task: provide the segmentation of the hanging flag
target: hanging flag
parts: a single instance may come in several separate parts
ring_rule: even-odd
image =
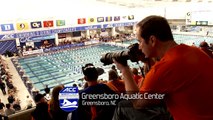
[[[28,23],[24,22],[25,23],[18,23],[16,24],[17,30],[28,30],[29,28],[29,27]]]
[[[10,24],[1,24],[1,30],[4,31],[13,31],[14,29],[14,27],[12,23]]]
[[[65,26],[65,20],[56,20],[56,26]]]
[[[88,23],[96,23],[96,21],[97,23],[96,18],[88,18]]]
[[[114,21],[120,21],[120,16],[114,16]]]
[[[49,20],[47,21],[43,21],[43,27],[53,27],[54,25],[53,24],[53,20]]]
[[[79,18],[77,22],[79,23],[77,24],[85,24],[86,22],[86,18]]]
[[[31,24],[31,28],[33,29],[38,28],[42,28],[42,22],[40,21],[37,21],[29,23]]]
[[[105,17],[105,21],[108,22],[112,21],[112,17],[110,15],[109,17]]]
[[[129,15],[128,18],[128,20],[134,20],[134,15]]]
[[[98,17],[97,20],[97,22],[104,22],[104,17]]]

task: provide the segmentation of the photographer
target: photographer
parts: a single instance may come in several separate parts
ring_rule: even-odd
[[[139,47],[145,55],[146,57],[150,58],[154,57],[160,59],[150,70],[146,76],[142,86],[139,90],[138,88],[134,80],[133,81],[132,73],[128,65],[124,62],[114,58],[114,62],[121,71],[124,78],[126,91],[130,94],[136,93],[140,91],[141,94],[165,94],[163,99],[165,101],[168,108],[175,120],[213,120],[213,106],[212,102],[213,98],[213,88],[212,86],[213,82],[211,79],[213,76],[211,69],[213,68],[213,60],[204,53],[197,48],[191,47],[183,44],[179,45],[175,42],[170,28],[168,23],[166,19],[162,17],[158,16],[149,16],[144,19],[137,24],[137,33],[138,39],[140,44]],[[159,104],[162,100],[153,97],[149,99],[137,99],[131,101],[134,107],[139,109]]]

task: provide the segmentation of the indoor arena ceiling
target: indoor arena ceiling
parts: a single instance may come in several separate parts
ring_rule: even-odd
[[[184,4],[199,3],[197,4],[202,3],[213,3],[213,0],[96,0],[97,2],[101,2],[109,4],[117,5],[118,6],[122,6],[130,8],[145,7],[152,7],[163,6],[167,6],[180,4]]]

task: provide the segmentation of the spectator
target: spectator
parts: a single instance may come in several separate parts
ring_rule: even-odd
[[[49,94],[50,93],[50,89],[47,84],[44,90],[45,92],[45,94]]]
[[[162,17],[158,16],[149,16],[144,19],[137,24],[137,34],[139,41],[140,45],[139,47],[145,55],[146,57],[150,58],[154,57],[156,58],[160,58],[160,61],[155,64],[150,70],[146,76],[140,91],[142,93],[157,94],[163,97],[160,100],[160,97],[153,99],[140,99],[132,101],[134,108],[144,108],[148,106],[155,105],[160,103],[164,100],[169,110],[173,116],[175,120],[213,120],[213,106],[212,102],[213,98],[213,86],[212,88],[213,80],[212,82],[213,75],[211,70],[209,70],[213,68],[213,60],[197,48],[189,46],[183,44],[179,45],[175,42],[169,25],[166,19]],[[117,68],[121,70],[124,77],[125,85],[127,91],[139,91],[137,85],[135,84],[128,65],[125,66],[115,61]]]
[[[112,65],[111,69],[115,71],[117,74],[118,76],[118,73],[115,65]]]
[[[27,95],[26,98],[27,98],[26,101],[26,109],[28,109],[32,108],[33,104],[32,106],[32,101],[29,97],[29,95]]]
[[[34,99],[36,103],[36,109],[32,112],[31,116],[32,114],[32,119],[35,120],[52,120],[48,111],[48,105],[43,95],[39,93],[36,95],[35,95]]]
[[[10,93],[8,97],[8,101],[11,105],[15,100],[13,93]]]
[[[76,87],[77,87],[77,83],[76,85],[75,83],[71,86]]]
[[[4,82],[0,80],[0,88],[4,96],[5,95],[6,95],[5,87],[5,83]]]
[[[1,98],[0,100],[0,114],[4,115],[4,107],[5,107],[4,103],[1,102]]]
[[[106,106],[88,105],[84,105],[82,104],[82,100],[89,102],[93,101],[95,100],[87,99],[82,99],[82,97],[80,97],[78,107],[73,113],[72,111],[72,120],[111,120],[114,112],[114,106]],[[86,64],[85,67],[82,67],[82,72],[83,70],[84,77],[88,84],[88,87],[80,92],[80,96],[82,96],[84,94],[102,94],[106,93],[107,94],[111,94],[116,93],[110,89],[107,85],[98,83],[98,77],[100,72],[97,71],[101,70],[96,68],[95,67],[93,64],[89,63],[90,64]],[[101,101],[98,99],[96,99],[96,101]],[[101,71],[103,71],[102,69]]]
[[[20,101],[18,98],[13,104],[13,108],[16,112],[17,111],[21,110]]]
[[[209,48],[209,46],[207,42],[203,41],[204,42],[201,42],[199,46],[201,50],[205,52],[209,57],[213,58],[213,56],[212,52]]]
[[[57,85],[59,86],[54,87],[52,91],[52,96],[49,103],[50,109],[50,113],[53,119],[54,120],[66,120],[67,118],[68,112],[63,111],[60,107],[59,100],[59,93],[64,87],[61,85]]]
[[[110,70],[108,73],[109,77],[109,81],[106,85],[111,89],[117,93],[124,93],[125,92],[125,88],[124,81],[120,79],[118,75],[114,70]]]
[[[11,108],[11,105],[9,103],[7,104],[6,105],[5,115],[8,116],[14,114],[15,114],[15,110]]]

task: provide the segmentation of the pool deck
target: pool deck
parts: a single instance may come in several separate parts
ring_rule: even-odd
[[[21,109],[24,109],[26,105],[26,100],[27,100],[26,96],[29,95],[31,100],[33,101],[33,100],[31,96],[23,82],[16,69],[11,60],[11,58],[5,58],[6,62],[8,65],[9,71],[12,76],[12,80],[13,84],[17,89],[17,93],[15,94],[15,98],[18,98],[21,102],[20,101]],[[1,91],[0,94],[1,97],[0,97],[3,103],[6,104],[8,103],[7,96],[8,98],[8,92],[7,95],[3,95]],[[33,102],[33,106],[35,106],[35,103]]]

